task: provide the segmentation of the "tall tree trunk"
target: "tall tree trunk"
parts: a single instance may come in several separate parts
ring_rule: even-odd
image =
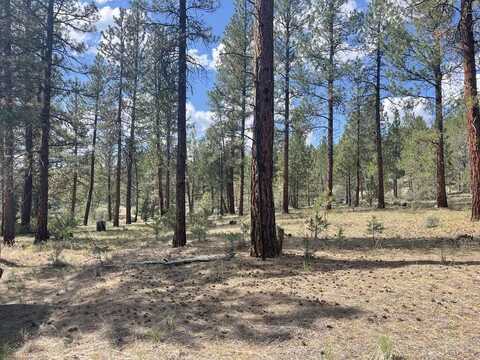
[[[256,0],[255,5],[256,16],[255,33],[255,102],[254,125],[254,138],[252,152],[252,180],[251,203],[251,255],[262,259],[278,257],[281,253],[281,249],[276,237],[275,213],[272,182],[273,178],[273,150],[274,128],[274,80],[273,21],[274,7],[273,0]]]
[[[351,207],[352,205],[352,200],[351,183],[351,174],[349,169],[348,176],[348,206]]]
[[[76,210],[77,194],[78,172],[78,165],[77,167],[78,159],[78,130],[77,125],[79,124],[74,124],[74,149],[73,153],[74,159],[74,165],[72,183],[72,194],[70,212],[71,219],[75,217]]]
[[[138,158],[134,157],[135,181],[135,212],[133,222],[138,222],[139,205],[140,189],[139,185],[138,166],[137,159]]]
[[[54,25],[54,4],[55,0],[49,0],[47,10],[46,39],[44,61],[44,79],[42,106],[40,117],[41,127],[41,143],[39,153],[39,194],[37,220],[37,228],[35,238],[35,243],[40,243],[45,241],[49,238],[48,225],[49,180],[49,149],[50,127],[51,86],[52,70],[53,47]]]
[[[171,200],[170,188],[171,182],[171,145],[172,135],[171,116],[170,118],[171,113],[169,112],[167,116],[166,127],[166,167],[165,190],[165,209],[167,212],[170,208]]]
[[[128,151],[127,172],[126,200],[126,224],[131,224],[132,222],[131,210],[132,206],[132,196],[133,174],[134,157],[135,147],[135,137],[136,105],[136,91],[134,91],[133,100],[133,104],[131,118],[130,131],[130,135],[128,143],[129,147]]]
[[[6,28],[4,53],[5,69],[4,68],[5,76],[5,95],[6,109],[3,120],[5,124],[5,138],[4,142],[5,148],[4,169],[5,182],[4,209],[5,213],[4,218],[3,238],[6,245],[13,246],[15,242],[16,208],[15,204],[14,171],[14,117],[14,106],[13,85],[12,72],[13,74],[12,47],[12,40],[11,36],[12,26],[12,17],[10,0],[5,0],[5,14]]]
[[[125,46],[124,45],[124,31],[123,27],[124,19],[121,19],[122,25],[121,24],[120,45],[121,50],[120,63],[119,85],[118,96],[117,123],[116,122],[117,130],[117,158],[116,171],[115,194],[115,201],[113,219],[113,227],[119,227],[120,223],[120,212],[121,190],[122,145],[122,120],[123,98],[123,87],[124,65],[124,61],[123,54]]]
[[[155,73],[157,78],[155,82],[156,93],[155,104],[155,128],[157,159],[157,177],[158,191],[159,205],[160,215],[163,215],[165,212],[164,204],[163,183],[163,159],[161,137],[160,109],[160,83],[159,85],[160,77],[157,70]]]
[[[356,135],[357,136],[356,143],[356,182],[355,199],[354,206],[357,207],[360,205],[360,197],[361,175],[361,168],[360,145],[360,119],[361,115],[360,110],[360,104],[357,104],[358,107],[357,112]]]
[[[224,204],[224,186],[225,182],[224,175],[224,147],[225,149],[223,136],[222,134],[221,150],[220,153],[220,165],[219,170],[220,190],[220,215],[224,215],[225,213],[224,208],[225,210]]]
[[[290,125],[290,65],[291,58],[290,39],[290,11],[291,3],[288,3],[289,10],[286,21],[286,33],[285,37],[286,41],[285,58],[285,76],[284,99],[285,103],[284,105],[285,109],[284,116],[284,142],[283,155],[284,159],[283,170],[283,201],[282,205],[283,213],[288,214],[289,210],[289,147]]]
[[[92,150],[90,156],[90,169],[89,182],[89,186],[86,205],[83,224],[85,226],[87,226],[89,217],[92,200],[95,180],[95,158],[96,152],[97,130],[98,121],[99,105],[99,93],[97,88],[97,92],[95,100],[95,107],[94,122],[92,140]]]
[[[176,177],[176,224],[175,233],[173,241],[173,247],[182,247],[186,245],[186,230],[185,207],[185,187],[187,147],[186,140],[186,91],[187,69],[186,49],[187,37],[187,13],[186,0],[179,0],[180,5],[179,12],[179,44],[178,73],[178,105],[177,136],[178,141],[177,152]]]
[[[334,57],[335,53],[334,46],[334,24],[333,15],[329,15],[329,22],[328,26],[329,36],[329,48],[328,71],[327,87],[328,95],[328,103],[327,148],[328,157],[327,172],[327,197],[328,195],[327,209],[331,209],[332,207],[331,201],[333,196],[333,169],[334,165],[333,144],[334,99]],[[329,4],[330,9],[328,14],[333,14],[333,4],[332,0]]]
[[[244,0],[244,35],[243,52],[242,94],[241,117],[241,148],[240,181],[239,209],[239,215],[242,216],[244,215],[245,170],[245,134],[246,118],[247,114],[246,110],[247,92],[247,72],[248,60],[247,56],[248,46],[248,0]]]
[[[377,44],[376,55],[376,73],[375,96],[375,123],[376,127],[375,136],[375,140],[377,160],[377,206],[380,210],[385,208],[384,181],[384,172],[383,155],[382,144],[381,121],[381,76],[382,56],[382,52],[379,44]]]
[[[394,175],[393,186],[394,198],[397,199],[398,197],[398,179],[396,175]]]
[[[107,203],[108,221],[112,221],[113,217],[112,210],[112,153],[109,151],[107,155]]]
[[[33,128],[31,120],[27,120],[25,124],[25,171],[23,185],[23,192],[21,212],[21,225],[23,230],[28,232],[31,231],[32,198],[33,190],[33,164],[34,160],[33,153]]]
[[[127,169],[127,177],[126,200],[126,223],[131,225],[132,221],[131,211],[132,205],[133,164],[135,155],[135,142],[136,120],[137,88],[138,90],[138,76],[139,66],[138,51],[139,44],[138,33],[138,29],[135,29],[136,33],[135,44],[134,67],[133,71],[134,81],[133,87],[132,102],[132,108],[130,128],[130,133],[128,154]]]
[[[437,207],[442,208],[447,208],[448,206],[446,190],[445,171],[444,144],[443,108],[442,80],[443,76],[441,72],[440,65],[439,65],[434,69],[435,75],[435,125],[437,133],[436,156],[436,171],[437,203]]]
[[[235,213],[235,202],[234,179],[234,173],[233,162],[235,154],[234,153],[233,142],[234,138],[232,136],[232,141],[230,159],[227,169],[227,178],[226,187],[227,195],[228,209],[228,213],[234,215]]]
[[[461,47],[463,55],[464,83],[464,97],[466,109],[466,113],[468,134],[468,144],[470,159],[471,193],[472,191],[472,206],[471,217],[472,221],[480,221],[480,112],[478,99],[475,54],[475,42],[473,29],[472,0],[461,0],[461,18],[460,23]]]

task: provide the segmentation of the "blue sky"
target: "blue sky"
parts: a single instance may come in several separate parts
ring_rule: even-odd
[[[189,52],[197,58],[198,62],[204,65],[204,70],[198,71],[192,71],[189,75],[189,88],[187,93],[188,101],[187,109],[191,122],[195,123],[198,131],[202,133],[210,122],[212,117],[209,111],[208,98],[208,91],[213,87],[215,79],[215,73],[214,58],[216,49],[226,27],[233,13],[233,1],[219,0],[219,6],[214,13],[199,14],[203,19],[206,25],[210,27],[217,41],[210,44],[196,43],[189,44]],[[107,28],[113,21],[113,17],[119,15],[119,8],[129,8],[129,0],[95,0],[99,10],[99,19],[96,24],[97,33],[91,34],[78,33],[73,32],[72,35],[75,39],[84,41],[88,46],[88,51],[84,56],[85,62],[92,62],[94,58],[100,38],[99,33]]]
[[[189,100],[194,105],[197,110],[206,111],[208,110],[208,104],[207,89],[211,88],[215,79],[215,70],[210,68],[199,74],[191,74],[190,81],[192,89],[189,93]],[[233,13],[233,5],[231,0],[227,1],[220,1],[220,6],[214,14],[209,14],[203,18],[207,24],[212,27],[213,34],[219,39],[223,36],[223,32]],[[199,50],[199,53],[208,56],[209,61],[213,61],[213,51],[218,46],[218,42],[206,47],[201,44],[191,44],[191,48],[193,47]]]
[[[203,19],[207,26],[211,27],[214,36],[216,37],[217,41],[211,44],[195,43],[189,44],[190,55],[195,57],[204,67],[205,70],[192,72],[189,75],[189,88],[187,94],[188,98],[187,115],[190,119],[190,122],[196,124],[197,132],[200,136],[212,121],[212,113],[209,112],[208,95],[208,91],[213,87],[215,79],[215,55],[218,54],[217,47],[225,29],[233,13],[233,0],[219,0],[219,8],[213,13],[199,14]],[[95,0],[99,10],[99,20],[97,23],[97,31],[105,30],[109,24],[113,23],[113,17],[118,15],[120,7],[129,7],[129,0]],[[89,60],[93,60],[100,34],[77,34],[78,39],[84,40],[91,47],[86,55]],[[339,139],[343,131],[345,120],[345,115],[340,109],[336,109],[334,127],[335,140]],[[366,8],[366,0],[347,0],[346,6],[351,9],[356,8]],[[310,135],[310,141],[316,145],[323,135],[322,130]],[[423,105],[419,105],[418,112],[425,116],[429,111]],[[384,102],[385,110],[389,107],[392,108],[390,103]]]

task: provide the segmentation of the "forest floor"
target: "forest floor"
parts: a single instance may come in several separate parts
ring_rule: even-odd
[[[233,260],[177,266],[131,266],[126,263],[175,258],[203,254],[224,254],[229,247],[225,234],[240,234],[240,225],[228,225],[235,217],[217,219],[205,242],[190,242],[185,249],[171,249],[170,243],[171,234],[163,234],[161,241],[156,241],[152,229],[142,223],[98,233],[92,228],[79,228],[75,233],[75,241],[59,255],[65,267],[52,266],[55,249],[49,244],[39,247],[32,245],[32,237],[20,237],[15,248],[3,248],[0,265],[5,271],[0,283],[0,358],[37,359],[363,359],[380,358],[392,348],[396,359],[480,359],[480,226],[470,222],[468,211],[392,209],[383,211],[338,209],[328,213],[329,229],[312,246],[313,257],[309,266],[304,265],[304,222],[307,211],[297,211],[288,216],[278,215],[277,220],[290,236],[285,239],[283,257],[263,262],[249,257],[247,249],[238,249]],[[385,225],[380,249],[372,249],[372,240],[366,233],[367,224],[373,215]],[[92,252],[92,241],[105,247],[105,266],[100,266],[98,256]],[[474,240],[452,241],[465,234],[472,235]],[[436,227],[427,227],[433,217],[439,221]],[[341,227],[344,238],[336,236]]]

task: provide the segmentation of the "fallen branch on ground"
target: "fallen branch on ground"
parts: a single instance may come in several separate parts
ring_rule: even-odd
[[[130,266],[155,266],[159,265],[170,266],[177,266],[189,264],[194,263],[205,262],[209,262],[221,260],[226,261],[231,260],[235,255],[232,253],[225,255],[207,255],[187,258],[171,259],[172,260],[164,259],[157,261],[133,262],[127,263],[123,265]],[[104,267],[112,267],[118,265],[104,265]]]

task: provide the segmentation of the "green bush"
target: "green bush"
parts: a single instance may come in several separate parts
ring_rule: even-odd
[[[68,242],[73,240],[73,233],[74,229],[78,226],[78,221],[73,217],[69,215],[56,214],[50,224],[49,229],[50,235],[53,240],[58,241]]]
[[[195,214],[190,215],[190,231],[192,235],[193,238],[199,241],[205,241],[207,237],[208,222],[208,218],[205,213],[199,213]]]

